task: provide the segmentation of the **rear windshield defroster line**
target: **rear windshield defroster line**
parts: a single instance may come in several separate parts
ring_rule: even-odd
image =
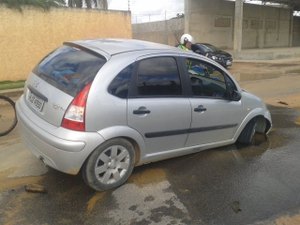
[[[42,79],[64,92],[74,97],[88,84],[92,82],[95,77],[97,73],[106,62],[106,59],[100,55],[96,54],[92,54],[86,50],[64,45],[51,53],[47,56],[34,68],[33,72]]]

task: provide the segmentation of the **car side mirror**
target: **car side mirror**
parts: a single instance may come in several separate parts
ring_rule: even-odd
[[[230,93],[230,100],[234,101],[238,101],[241,100],[241,93],[236,90],[232,90]]]

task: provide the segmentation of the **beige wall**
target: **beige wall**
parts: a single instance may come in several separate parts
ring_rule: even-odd
[[[24,9],[22,13],[18,11],[5,8],[4,6],[0,6],[0,81],[7,80],[19,80],[26,79],[28,74],[43,56],[62,44],[62,42],[66,41],[82,39],[99,38],[111,37],[116,38],[132,38],[131,21],[131,16],[129,12],[115,11],[85,10],[83,9],[53,9],[45,12],[38,9],[28,8]]]

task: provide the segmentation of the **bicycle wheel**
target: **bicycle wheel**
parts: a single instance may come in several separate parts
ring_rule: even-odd
[[[15,127],[17,123],[17,119],[16,115],[15,104],[13,100],[12,100],[8,97],[4,96],[0,96],[0,136],[3,136],[7,134],[12,131]]]

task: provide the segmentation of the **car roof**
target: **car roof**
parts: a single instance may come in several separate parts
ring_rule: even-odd
[[[112,56],[118,54],[129,52],[141,51],[150,50],[163,51],[161,50],[168,51],[181,51],[174,47],[170,46],[146,41],[131,39],[94,39],[92,40],[82,40],[69,42],[65,42],[64,44],[69,45],[71,45],[75,47],[81,47],[87,49],[103,56],[108,59]]]

